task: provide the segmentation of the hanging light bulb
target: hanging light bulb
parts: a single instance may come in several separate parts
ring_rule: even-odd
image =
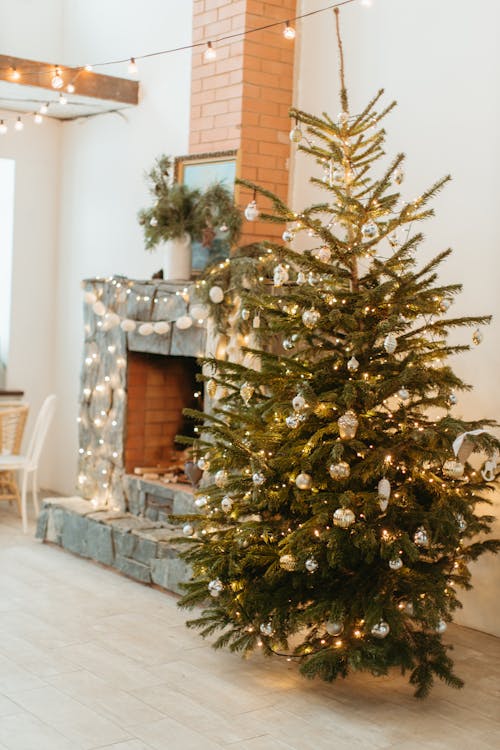
[[[5,124],[4,120],[0,120],[0,135],[4,135],[6,134],[8,130],[8,126]]]
[[[62,93],[60,93],[59,96],[58,100],[59,104],[63,106],[67,104],[67,100],[66,96]]]
[[[11,79],[14,81],[18,81],[20,78],[21,77],[19,72],[16,67],[17,66],[13,66],[12,69]]]
[[[22,121],[20,116],[18,116],[17,120],[14,126],[15,130],[18,131],[22,131],[24,127],[24,125]]]
[[[204,61],[206,62],[210,62],[215,60],[217,55],[215,48],[212,46],[212,42],[208,41],[206,50],[204,52]]]
[[[128,69],[129,74],[134,76],[138,74],[138,67],[134,57],[131,57],[129,62]]]
[[[361,0],[361,5],[364,7],[372,7],[373,3],[373,0]]]
[[[58,66],[56,66],[54,75],[51,81],[51,84],[54,89],[61,89],[64,84],[63,77],[62,79],[61,72]]]
[[[73,83],[69,83],[66,88],[66,91],[71,94],[73,94],[75,91],[75,87]]]
[[[289,25],[289,21],[287,20],[285,24],[285,27],[283,31],[283,35],[285,39],[290,40],[294,40],[296,35],[296,33],[295,28]]]
[[[36,124],[40,124],[43,122],[43,118],[41,114],[40,113],[36,113],[34,116],[34,121]]]
[[[86,64],[84,67],[84,70],[87,72],[92,72],[93,68],[94,67],[90,64]]]
[[[42,103],[39,109],[39,113],[42,115],[46,115],[48,112],[49,108],[49,104],[47,103]]]

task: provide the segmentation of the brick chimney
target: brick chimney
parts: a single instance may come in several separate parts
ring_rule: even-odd
[[[211,40],[217,53],[216,60],[206,63],[203,59],[204,46],[193,50],[190,141],[190,154],[197,154],[238,149],[237,177],[251,180],[268,189],[286,201],[288,197],[288,174],[290,150],[288,110],[292,104],[294,72],[294,42],[284,38],[280,26],[217,44],[217,38],[294,17],[296,13],[296,0],[193,0],[193,43]],[[271,224],[245,222],[242,243],[281,237],[282,228]],[[237,203],[244,209],[252,196],[246,188],[238,188],[236,194]],[[266,201],[259,197],[259,208],[266,209]]]

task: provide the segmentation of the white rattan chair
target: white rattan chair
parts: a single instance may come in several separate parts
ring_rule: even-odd
[[[33,502],[37,515],[39,510],[37,483],[37,471],[44,442],[54,414],[56,401],[55,395],[50,395],[45,400],[37,417],[26,453],[18,455],[13,454],[7,455],[0,455],[0,472],[18,472],[22,474],[21,481],[21,499],[20,508],[24,533],[27,533],[27,488],[28,474],[33,473],[32,484]]]

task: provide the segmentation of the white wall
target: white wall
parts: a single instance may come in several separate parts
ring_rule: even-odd
[[[0,387],[5,387],[5,368],[8,358],[10,335],[12,276],[14,217],[15,165],[15,161],[11,159],[0,159]]]
[[[157,155],[188,153],[191,62],[190,51],[139,61],[143,100],[138,108],[128,110],[123,117],[111,114],[63,126],[61,184],[61,222],[59,240],[59,274],[57,303],[56,354],[57,392],[61,401],[56,418],[54,449],[59,457],[58,470],[51,478],[51,487],[65,493],[74,491],[76,471],[77,442],[76,419],[83,326],[82,322],[80,280],[86,277],[123,274],[133,278],[147,278],[162,265],[158,257],[144,252],[141,230],[136,221],[137,210],[150,203],[143,175]],[[133,56],[191,43],[192,30],[192,2],[173,0],[105,0],[74,0],[65,3],[63,60],[69,64],[82,64]],[[127,76],[127,65],[121,65],[104,71],[116,75]]]
[[[360,110],[379,88],[386,88],[385,102],[397,99],[400,105],[386,120],[388,156],[400,151],[407,152],[406,177],[401,192],[410,199],[445,174],[452,172],[453,181],[435,202],[436,217],[421,227],[428,238],[422,250],[422,260],[450,245],[456,251],[440,272],[445,281],[464,283],[464,291],[452,312],[460,315],[494,313],[494,324],[484,330],[485,340],[479,348],[457,359],[453,366],[462,377],[476,386],[472,393],[460,395],[456,413],[465,418],[500,418],[500,394],[497,387],[500,364],[500,298],[498,294],[500,230],[497,214],[500,203],[498,122],[500,118],[500,68],[497,47],[497,30],[500,24],[500,4],[491,2],[467,4],[449,0],[374,0],[371,9],[356,3],[341,10],[347,78],[352,113]],[[337,114],[340,110],[337,79],[338,67],[333,14],[329,12],[302,21],[297,65],[298,73],[295,104],[308,112]],[[500,635],[500,605],[497,594],[500,582],[498,558],[487,555],[473,568],[475,591],[461,595],[466,608],[456,618],[467,625]],[[311,203],[316,193],[307,183],[311,164],[301,157],[295,159],[292,198],[296,208]],[[303,12],[324,7],[324,0],[302,0]],[[460,332],[457,340],[470,341],[468,332]],[[500,517],[498,495],[492,512]]]
[[[7,386],[24,389],[31,408],[26,434],[31,431],[36,414],[44,398],[54,387],[54,332],[57,266],[56,252],[57,248],[59,189],[59,123],[46,120],[41,127],[27,121],[21,134],[11,130],[0,138],[0,157],[13,159],[15,163],[15,207],[13,241],[14,247],[11,290],[12,296],[9,361],[7,375]],[[0,47],[3,53],[32,59],[53,60],[61,55],[62,29],[62,0],[17,0],[13,2],[0,1]],[[52,465],[56,457],[47,448],[41,472],[41,482],[46,485],[52,475]],[[13,96],[19,95],[13,86]],[[1,113],[11,118],[13,114]]]

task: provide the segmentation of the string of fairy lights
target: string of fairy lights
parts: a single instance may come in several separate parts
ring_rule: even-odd
[[[35,86],[40,84],[40,79],[46,76],[52,89],[59,94],[56,99],[43,99],[37,108],[29,112],[10,109],[14,113],[14,117],[3,116],[0,120],[0,136],[8,134],[11,125],[16,133],[24,130],[24,120],[30,119],[37,125],[41,125],[46,115],[57,106],[65,107],[68,103],[79,104],[67,96],[78,95],[78,82],[80,77],[97,69],[119,65],[127,65],[128,76],[138,79],[139,73],[138,61],[172,54],[184,51],[203,49],[203,61],[208,64],[216,61],[218,48],[225,43],[244,38],[256,33],[281,28],[284,39],[292,42],[296,37],[296,22],[355,3],[367,8],[372,6],[374,0],[340,0],[324,7],[299,14],[291,18],[274,21],[248,29],[218,36],[214,38],[166,49],[139,54],[124,58],[101,61],[80,66],[68,68],[59,65],[49,66],[43,71],[38,64],[23,63],[22,69],[16,65],[0,67],[0,72],[6,74],[8,80],[14,83],[22,83]]]

